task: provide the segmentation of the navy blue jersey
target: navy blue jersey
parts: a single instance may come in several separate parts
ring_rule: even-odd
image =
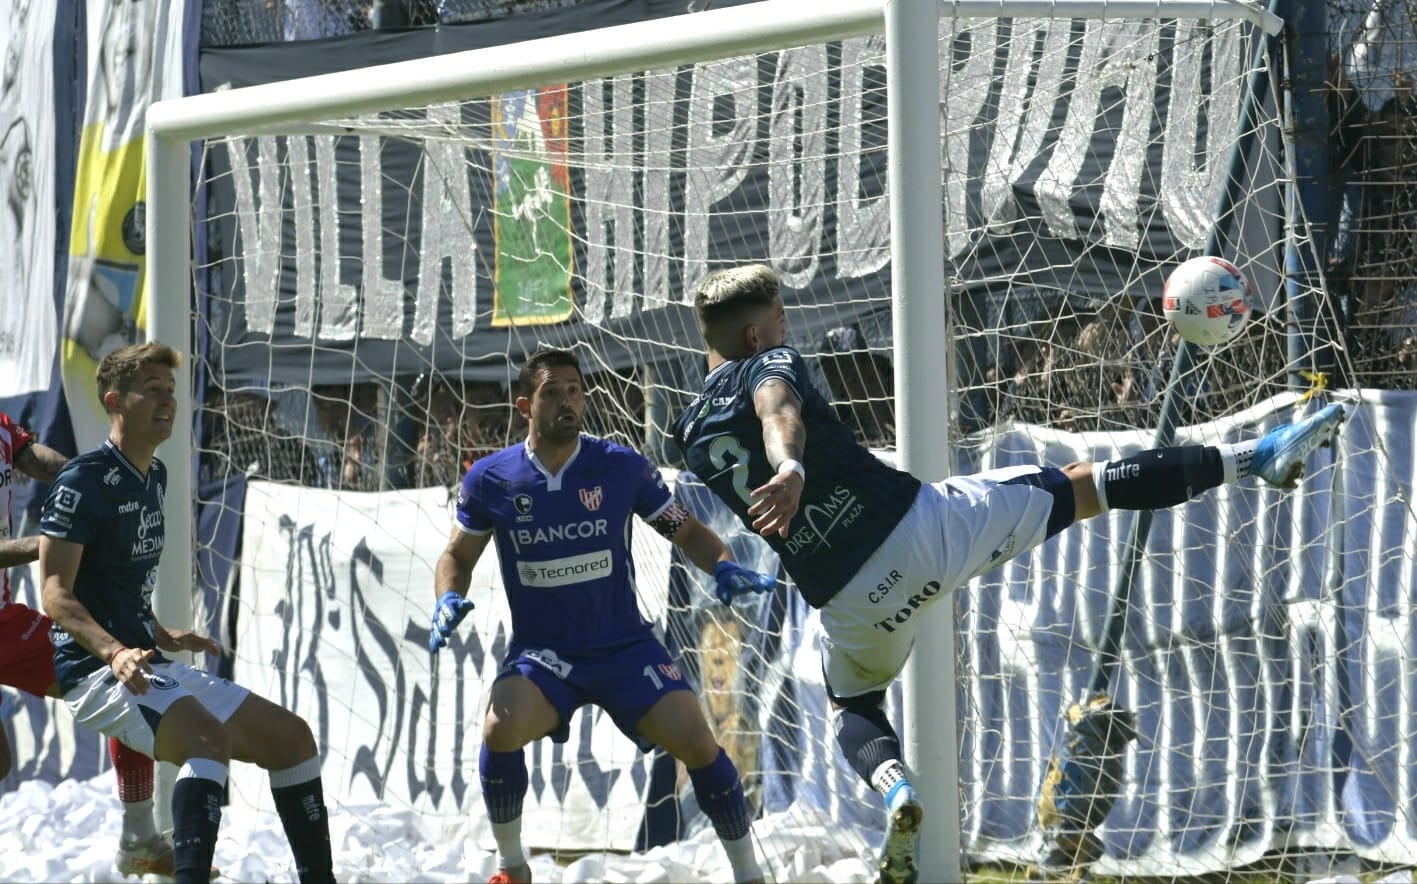
[[[51,484],[39,528],[47,536],[82,544],[84,548],[72,591],[93,618],[118,641],[129,648],[156,649],[151,600],[165,538],[163,500],[166,477],[165,466],[155,458],[145,476],[109,440],[98,448],[70,460]],[[106,665],[55,624],[51,632],[55,650],[56,675],[61,692],[66,692],[86,675]],[[151,662],[164,661],[159,651]]]
[[[798,396],[807,439],[802,460],[807,479],[788,537],[766,537],[810,605],[820,608],[855,575],[913,504],[921,484],[914,476],[888,466],[857,442],[828,401],[811,385],[806,364],[794,349],[784,346],[767,350],[749,359],[722,363],[705,380],[704,390],[674,424],[675,437],[691,471],[737,514],[751,532],[750,491],[768,482],[776,473],[766,456],[753,398],[760,384],[772,378],[785,382]]]
[[[657,469],[633,449],[599,438],[582,434],[577,450],[557,475],[550,474],[523,443],[477,460],[462,480],[455,518],[464,531],[480,534],[493,530],[511,617],[513,655],[525,648],[574,652],[608,648],[639,640],[654,632],[639,610],[630,545],[634,514],[648,520],[659,516],[675,502]]]

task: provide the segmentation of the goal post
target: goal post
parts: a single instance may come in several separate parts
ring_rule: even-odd
[[[1126,22],[1143,31],[1157,28],[1158,4],[1125,0],[1056,0],[1052,2],[1013,2],[1009,0],[968,0],[942,5],[901,0],[825,0],[807,5],[793,0],[767,0],[761,3],[697,12],[690,18],[678,17],[396,63],[361,70],[215,92],[155,104],[148,110],[148,282],[151,299],[147,333],[192,354],[195,350],[191,301],[194,282],[193,245],[193,144],[201,151],[226,141],[226,150],[239,161],[248,151],[254,158],[249,169],[230,174],[249,174],[238,190],[256,180],[264,187],[266,155],[279,156],[275,143],[334,137],[335,133],[376,141],[427,143],[429,156],[460,137],[482,138],[480,130],[472,137],[440,119],[431,108],[561,83],[583,86],[588,107],[579,126],[605,125],[603,143],[613,143],[617,110],[633,122],[634,114],[646,114],[638,98],[609,109],[607,96],[618,96],[615,77],[670,69],[861,38],[884,38],[881,59],[869,58],[861,65],[882,67],[885,75],[888,145],[889,243],[887,260],[889,277],[889,296],[872,305],[876,317],[887,314],[889,331],[866,343],[875,351],[887,351],[892,367],[895,455],[903,466],[930,480],[942,478],[958,467],[967,432],[961,428],[959,397],[981,393],[979,379],[960,376],[960,347],[973,345],[965,339],[979,330],[953,301],[961,244],[984,238],[991,227],[1008,226],[997,193],[981,193],[977,181],[962,182],[967,173],[953,167],[954,151],[967,149],[969,123],[954,116],[953,102],[966,107],[975,87],[964,75],[1017,75],[1018,71],[994,71],[992,60],[965,59],[976,37],[964,48],[952,46],[951,40],[971,22],[998,19]],[[908,761],[916,766],[927,802],[931,836],[924,846],[922,875],[929,880],[956,879],[964,870],[963,835],[988,843],[993,836],[988,824],[972,818],[968,834],[961,828],[973,811],[961,797],[965,778],[975,784],[992,776],[968,765],[961,774],[961,748],[956,742],[970,714],[955,707],[956,688],[971,672],[960,673],[958,665],[978,666],[969,649],[955,647],[954,607],[940,604],[916,649],[905,681],[904,704]],[[186,507],[169,507],[169,542],[163,558],[155,604],[160,619],[169,626],[189,622],[194,530]],[[1272,33],[1280,23],[1273,15],[1249,3],[1182,0],[1164,5],[1166,21],[1244,22]],[[621,299],[651,296],[683,306],[683,291],[616,290],[585,267],[568,270],[585,299],[574,308],[588,311],[593,303],[614,318]],[[616,226],[616,212],[646,209],[605,199],[584,211],[597,225],[578,246],[594,256],[596,273],[614,276],[616,263],[597,238]],[[200,454],[190,433],[178,433],[164,445],[163,457],[173,468],[168,495],[171,501],[195,500],[192,474],[182,467],[195,463]],[[294,193],[286,210],[298,222],[310,209],[300,188],[321,169],[329,147],[322,142],[306,150],[303,141],[299,149],[308,162],[277,159],[274,164],[288,167]],[[630,384],[648,379],[677,393],[686,392],[698,379],[676,377],[672,370],[640,374],[622,370],[616,379]],[[1133,287],[1156,277],[1157,269],[1178,252],[1140,256],[1121,283]],[[626,408],[613,427],[637,443],[648,428],[663,436],[663,426],[644,428],[645,420],[624,401],[610,403]],[[646,223],[636,230],[637,259],[648,265],[673,261],[677,256],[659,251]],[[1052,45],[1041,27],[1026,37],[1037,41],[1039,60],[1080,51],[1059,36],[1060,45]],[[1147,231],[1118,232],[1109,240],[1085,243],[1099,252],[1131,249]],[[1143,77],[1149,60],[1142,51],[1130,59],[1125,46],[1117,53],[1140,74],[1109,70],[1098,78],[1112,84],[1129,76]],[[978,229],[964,226],[965,200],[993,201],[991,218]],[[506,324],[508,362],[512,362],[535,336],[514,321]],[[1047,223],[1063,227],[1068,205],[1056,192],[1040,196]],[[869,201],[858,193],[808,206],[824,214],[829,207],[844,225],[852,203]],[[1041,137],[1030,109],[1012,108],[1018,141]],[[242,259],[254,266],[263,260],[284,261],[281,255],[256,254],[268,245],[252,234],[242,243],[249,251]],[[1155,148],[1165,135],[1148,133],[1138,141],[1128,141],[1135,133],[1120,131],[1116,143],[1132,150]],[[605,156],[587,151],[573,159],[588,168],[601,164],[635,163],[635,157]],[[779,259],[766,239],[743,234],[760,259]],[[407,587],[408,608],[427,607],[427,586]],[[411,395],[406,390],[393,392],[377,409],[391,417],[403,406],[398,397]],[[1193,202],[1165,207],[1179,216],[1207,213],[1209,202],[1198,209]],[[310,334],[310,378],[318,376],[315,351],[330,343]],[[654,169],[638,168],[645,194],[635,196],[650,203]],[[1121,193],[1108,182],[1101,210],[1134,194]],[[644,340],[615,340],[614,346],[656,345],[651,324]],[[310,235],[298,248],[319,250],[326,244],[304,229],[295,236]],[[1211,194],[1209,184],[1183,180],[1187,193]],[[832,747],[828,744],[813,759],[837,767]],[[190,360],[179,375],[179,389],[192,389]],[[812,183],[805,173],[786,186],[806,193]],[[671,144],[675,134],[665,134],[665,156],[691,152]],[[834,159],[824,147],[806,158],[824,165]],[[1005,187],[1024,172],[1020,167],[998,174]],[[1183,177],[1193,171],[1179,159],[1167,171]],[[820,109],[823,119],[842,111],[804,107],[799,112],[805,118]],[[667,132],[679,124],[679,118],[669,116],[661,123]],[[1033,404],[1054,405],[1047,392],[1032,399]],[[1080,648],[1088,647],[1088,635],[1068,636]],[[672,343],[676,356],[685,357],[692,348]],[[534,330],[554,340],[554,329],[551,324]],[[320,297],[335,297],[320,276]],[[1049,578],[1066,578],[1066,566],[1057,566]],[[626,136],[628,154],[644,146]],[[1073,438],[1053,447],[1086,447]],[[866,394],[866,405],[880,404],[880,394]],[[477,141],[477,151],[498,152],[484,141]],[[1077,174],[1061,163],[1048,172]],[[879,41],[861,50],[865,56],[880,49]],[[447,304],[440,302],[430,315],[442,316]],[[1034,675],[1039,684],[1064,677]],[[974,683],[960,695],[988,689]],[[1017,297],[1033,296],[1021,282]],[[721,180],[702,186],[712,195]],[[1094,439],[1089,444],[1104,450],[1108,442]],[[797,146],[788,144],[785,155],[790,161]],[[666,335],[678,335],[681,330],[664,325]],[[1018,815],[1017,807],[1011,805],[1003,815]],[[1002,161],[1013,161],[1007,151],[999,150]],[[685,249],[697,246],[684,233]],[[309,310],[319,298],[307,293]],[[438,170],[430,160],[425,177]],[[1050,316],[1048,321],[1061,325],[1066,319]],[[648,144],[655,136],[636,132]],[[847,63],[832,56],[832,63],[845,67]],[[1021,839],[1015,838],[1008,846],[1014,851]],[[642,269],[640,280],[649,278],[649,270]],[[834,324],[824,320],[817,326],[823,329]],[[459,292],[448,292],[446,297],[457,300]],[[1061,138],[1051,127],[1047,137]],[[810,272],[798,269],[802,278],[810,278]],[[418,513],[429,512],[425,500]],[[812,214],[804,211],[793,223]],[[1098,86],[1094,98],[1107,90]],[[1219,151],[1207,145],[1211,157]],[[429,335],[440,341],[436,328]],[[435,285],[435,298],[444,298]],[[850,246],[867,252],[858,242]]]

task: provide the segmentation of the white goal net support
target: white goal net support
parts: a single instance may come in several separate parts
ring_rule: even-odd
[[[195,614],[234,648],[231,676],[309,719],[324,750],[326,794],[341,809],[408,813],[419,831],[491,846],[476,773],[482,714],[509,635],[492,552],[478,565],[463,633],[436,659],[426,649],[434,563],[451,533],[451,492],[470,461],[522,438],[509,387],[523,358],[541,344],[574,349],[592,384],[589,430],[632,444],[663,465],[689,506],[727,538],[741,560],[775,572],[776,559],[679,467],[667,428],[703,378],[691,293],[705,273],[736,262],[768,261],[783,278],[790,337],[862,440],[931,478],[1023,462],[1106,459],[1152,445],[1168,394],[1179,409],[1176,443],[1246,439],[1301,413],[1309,400],[1291,388],[1286,337],[1301,321],[1285,304],[1322,278],[1285,272],[1285,259],[1321,263],[1295,221],[1277,54],[1262,51],[1274,19],[1243,4],[1102,2],[957,2],[929,12],[936,39],[891,41],[906,21],[870,2],[766,3],[162,102],[150,109],[150,334],[194,352],[195,432],[166,445],[167,463],[193,462],[197,475],[175,477],[169,500],[196,499],[196,564],[209,587]],[[1169,877],[1242,870],[1300,848],[1392,864],[1417,855],[1417,629],[1413,609],[1417,401],[1398,391],[1332,385],[1325,395],[1356,406],[1338,447],[1317,456],[1299,493],[1230,486],[1155,518],[1135,571],[1113,695],[1138,717],[1121,796],[1102,829],[1102,874]],[[920,643],[909,689],[890,698],[928,785],[926,871],[1032,863],[1045,847],[1034,804],[1067,707],[1085,695],[1127,551],[1131,513],[1110,513],[969,584]],[[643,605],[699,688],[709,720],[745,776],[759,847],[777,880],[852,880],[864,874],[885,822],[879,803],[840,759],[827,720],[811,615],[790,587],[729,610],[643,525],[634,534]],[[674,839],[698,847],[677,874],[727,874],[681,769],[637,749],[589,708],[570,721],[571,741],[528,747],[527,845],[564,855],[640,850]],[[1257,288],[1245,335],[1171,377],[1178,346],[1159,314],[1159,293],[1169,267],[1210,249],[1237,262]],[[165,552],[159,617],[182,623],[194,562],[175,536]],[[264,777],[236,768],[233,802],[268,808]]]

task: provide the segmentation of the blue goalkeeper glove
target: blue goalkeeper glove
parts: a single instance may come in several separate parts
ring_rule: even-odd
[[[716,593],[719,600],[726,605],[731,605],[734,598],[753,592],[764,593],[774,588],[777,582],[773,576],[746,569],[731,561],[719,561],[712,572],[716,582]]]
[[[454,591],[448,590],[438,599],[432,617],[431,628],[428,644],[430,652],[435,654],[441,648],[447,645],[449,639],[459,624],[474,607],[474,603]]]

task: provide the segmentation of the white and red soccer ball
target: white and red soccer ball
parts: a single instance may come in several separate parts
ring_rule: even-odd
[[[1232,262],[1214,256],[1202,256],[1187,260],[1176,267],[1167,278],[1162,295],[1163,313],[1182,338],[1194,344],[1205,346],[1216,346],[1233,340],[1244,328],[1249,318],[1253,291],[1244,274]]]

